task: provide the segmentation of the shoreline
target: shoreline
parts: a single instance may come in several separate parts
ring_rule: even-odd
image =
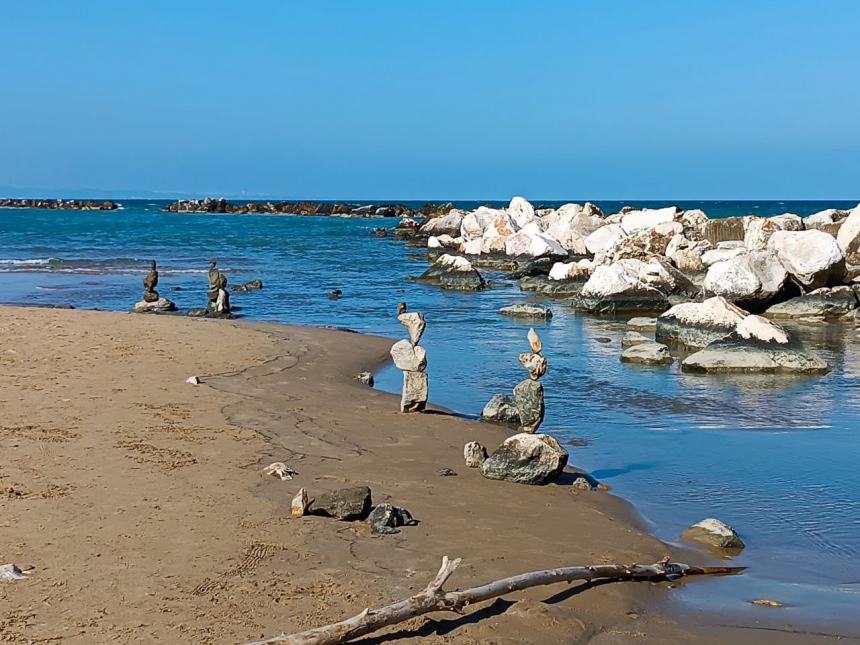
[[[23,372],[6,364],[4,438],[18,442],[0,476],[37,494],[7,502],[5,558],[37,567],[28,581],[0,586],[0,595],[18,618],[25,607],[37,617],[0,625],[0,633],[45,636],[53,612],[83,616],[105,602],[114,618],[78,635],[82,643],[117,636],[116,619],[148,624],[125,633],[134,639],[187,637],[192,641],[229,642],[315,626],[406,595],[433,575],[442,554],[465,558],[453,584],[465,586],[532,569],[600,561],[654,561],[676,550],[637,528],[634,506],[605,492],[581,493],[559,484],[537,488],[487,480],[462,465],[462,444],[477,439],[491,448],[504,438],[507,429],[451,415],[432,406],[429,415],[403,415],[397,412],[397,396],[360,385],[352,374],[386,364],[390,340],[348,332],[247,321],[219,321],[74,310],[0,308],[0,321],[8,347],[20,334],[42,342],[18,347],[32,353]],[[643,633],[657,638],[714,642],[714,627],[702,633],[662,612],[669,590],[621,582],[578,593],[546,587],[515,595],[506,610],[480,607],[482,619],[422,619],[400,627],[403,643],[422,638],[429,641],[484,642],[501,634],[524,642],[551,643],[563,632],[579,643],[598,635]],[[365,525],[314,517],[289,520],[289,500],[301,485],[311,493],[357,483],[371,486],[376,503],[387,499],[410,510],[422,523],[393,536],[370,536]],[[52,388],[77,387],[93,397],[116,391],[102,406],[77,399],[37,408],[9,401],[10,379],[26,401],[51,401]],[[38,497],[39,482],[77,478],[70,465],[88,463],[87,455],[100,455],[96,490],[89,475],[70,483],[67,494]],[[300,472],[292,482],[260,477],[259,470],[271,461],[286,461]],[[65,414],[72,433],[47,442],[35,429],[45,424],[61,431]],[[113,551],[98,518],[132,542]],[[92,420],[108,417],[115,430],[109,437],[88,430]],[[108,562],[116,565],[111,594],[99,594]],[[149,356],[128,348],[142,337],[156,341]],[[155,417],[162,428],[147,433],[136,427]],[[193,387],[181,381],[198,370],[204,385]],[[81,370],[81,359],[101,362],[96,373]],[[126,603],[132,580],[146,593]],[[100,499],[105,485],[115,492],[115,502]],[[455,468],[457,477],[438,477],[441,467]],[[81,594],[52,591],[58,583],[63,591],[80,584]],[[188,561],[187,544],[175,531],[199,549]],[[285,586],[293,589],[284,605],[277,601]],[[86,349],[116,346],[96,357]],[[63,528],[69,516],[76,518],[69,536]],[[78,338],[76,353],[62,337]],[[129,553],[138,556],[129,579]],[[95,542],[100,552],[82,558]],[[708,556],[683,555],[701,564]],[[141,525],[140,504],[148,507]],[[152,521],[160,530],[147,536]]]

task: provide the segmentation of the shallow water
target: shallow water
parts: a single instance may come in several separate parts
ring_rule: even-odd
[[[746,601],[758,597],[776,598],[788,605],[778,616],[790,622],[850,621],[860,600],[860,474],[860,397],[857,329],[847,325],[793,327],[806,343],[822,352],[834,370],[820,378],[682,375],[677,368],[645,368],[622,365],[619,360],[623,321],[574,315],[562,301],[554,301],[552,321],[538,326],[551,367],[544,380],[547,399],[546,431],[579,445],[569,445],[572,460],[635,504],[657,536],[672,543],[687,524],[715,515],[738,528],[749,546],[734,562],[752,567],[746,576],[687,586],[679,597],[686,605],[720,607],[756,618],[773,609],[751,607]],[[127,309],[142,296],[142,280],[152,256],[160,260],[160,292],[183,308],[205,305],[207,261],[214,256],[233,284],[260,277],[264,290],[231,296],[249,318],[301,324],[342,326],[397,338],[405,335],[393,312],[401,300],[426,313],[428,328],[422,343],[428,351],[432,400],[467,415],[477,415],[493,393],[509,391],[524,375],[516,354],[527,349],[527,326],[497,314],[498,307],[531,298],[497,274],[495,289],[475,294],[447,292],[405,281],[403,276],[419,274],[426,265],[426,255],[392,240],[370,237],[370,228],[394,225],[393,221],[301,217],[180,215],[160,213],[161,202],[125,202],[125,210],[110,214],[0,209],[0,301],[7,303],[71,304],[81,308]],[[842,203],[733,203],[697,204],[711,214],[811,212]],[[400,373],[389,367],[377,379],[378,387],[399,391]],[[328,293],[337,287],[345,293],[340,300],[329,299]]]

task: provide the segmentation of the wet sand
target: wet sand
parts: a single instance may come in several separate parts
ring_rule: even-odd
[[[355,373],[380,366],[387,358],[391,340],[331,330],[111,313],[0,307],[0,492],[0,562],[34,567],[27,580],[0,584],[0,642],[155,642],[232,643],[318,626],[405,597],[424,587],[437,571],[442,554],[464,559],[448,587],[466,587],[525,571],[573,564],[653,562],[668,554],[695,564],[712,564],[706,555],[676,552],[639,529],[629,505],[605,492],[581,492],[564,483],[539,488],[486,480],[463,465],[462,444],[475,439],[493,449],[509,432],[504,429],[458,418],[438,409],[422,415],[400,415],[397,397],[365,387],[352,378]],[[756,629],[702,627],[697,616],[680,624],[662,611],[671,584],[622,584],[545,586],[474,607],[465,617],[433,613],[360,642],[441,643],[811,642],[813,635]],[[421,523],[390,536],[372,536],[367,525],[316,517],[290,518],[289,501],[301,486],[312,495],[347,485],[369,485],[375,502],[389,501],[410,510]],[[300,473],[290,482],[260,475],[261,468],[274,461],[285,461]],[[440,477],[440,468],[454,468],[458,476]],[[202,378],[198,387],[183,382],[192,374]],[[684,584],[709,584],[702,578]]]

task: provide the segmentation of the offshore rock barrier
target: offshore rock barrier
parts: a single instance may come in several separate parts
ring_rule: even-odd
[[[249,202],[242,204],[231,202],[223,198],[207,198],[200,200],[178,200],[165,207],[165,212],[184,213],[246,214],[271,214],[316,215],[348,217],[436,217],[441,209],[448,210],[452,208],[452,204],[439,205],[428,203],[419,210],[400,204],[359,204],[307,201]]]
[[[4,198],[0,200],[0,208],[19,208],[61,210],[102,211],[106,211],[117,210],[121,205],[111,200],[100,201],[92,200],[73,200],[55,199],[14,199]]]

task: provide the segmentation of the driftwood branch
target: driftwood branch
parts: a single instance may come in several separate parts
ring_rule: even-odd
[[[445,592],[442,588],[461,562],[459,558],[452,561],[446,555],[437,576],[420,592],[405,600],[377,609],[366,609],[351,618],[321,627],[290,635],[284,634],[260,641],[255,641],[246,645],[265,645],[275,643],[285,643],[289,645],[336,645],[433,611],[448,611],[460,613],[469,605],[528,588],[563,582],[605,580],[629,581],[634,580],[670,580],[692,575],[733,575],[743,571],[746,567],[695,567],[666,560],[650,565],[602,565],[566,567],[525,573],[461,591]]]

